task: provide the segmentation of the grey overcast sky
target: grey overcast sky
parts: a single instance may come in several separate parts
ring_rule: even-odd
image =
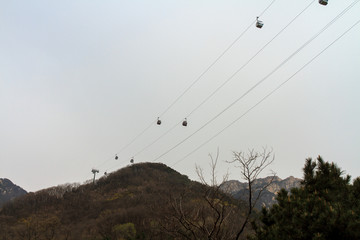
[[[249,109],[298,70],[360,19],[360,4],[356,4],[332,25],[248,94],[226,111],[176,148],[164,154],[199,129],[271,72],[355,0],[330,0],[326,7],[316,1],[206,103],[189,115],[203,100],[228,79],[291,21],[298,14],[313,1],[276,0],[261,17],[265,26],[260,30],[253,25],[244,31],[273,0],[168,0],[138,1],[108,0],[104,1],[86,0],[63,0],[59,1],[37,0],[0,0],[0,177],[9,179],[29,191],[72,182],[83,182],[92,178],[91,168],[100,169],[98,177],[128,165],[132,156],[137,162],[161,162],[196,180],[195,163],[208,170],[209,154],[220,150],[219,176],[229,170],[231,179],[240,179],[236,169],[223,161],[232,159],[232,151],[246,151],[250,149],[272,148],[275,154],[275,163],[270,167],[282,178],[290,176],[301,177],[305,158],[321,155],[325,160],[334,162],[354,178],[360,175],[360,24],[356,26],[266,100],[247,113]],[[188,91],[165,114],[161,115],[241,33],[245,33],[223,57]],[[241,119],[188,157],[184,157],[245,113]],[[128,147],[123,148],[160,115],[163,125],[154,124]],[[184,127],[179,123],[188,115],[188,127]],[[117,152],[119,160],[113,160]],[[165,136],[153,142],[168,131]]]

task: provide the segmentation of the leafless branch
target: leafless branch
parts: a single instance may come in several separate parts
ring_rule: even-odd
[[[241,176],[247,183],[247,187],[249,192],[248,201],[248,212],[239,232],[238,233],[236,239],[239,239],[245,228],[249,220],[254,208],[262,193],[272,182],[275,176],[275,174],[270,182],[260,190],[254,199],[254,194],[253,183],[259,176],[269,165],[273,163],[274,159],[273,150],[268,150],[264,147],[261,152],[258,152],[253,149],[249,150],[246,154],[243,152],[233,152],[234,156],[233,160],[228,162],[233,164],[240,169]]]

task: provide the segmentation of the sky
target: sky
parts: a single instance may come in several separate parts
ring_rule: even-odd
[[[230,179],[242,180],[238,167],[225,161],[232,161],[233,152],[261,151],[265,148],[273,151],[275,161],[261,176],[265,176],[273,170],[281,178],[292,176],[301,178],[305,159],[321,155],[326,161],[334,162],[353,178],[360,176],[360,93],[360,23],[354,27],[337,41],[333,42],[359,20],[360,4],[356,4],[323,32],[319,32],[355,0],[330,0],[326,7],[316,1],[250,0],[172,0],[136,1],[112,0],[12,1],[0,0],[0,178],[7,178],[28,191],[34,191],[66,183],[82,183],[92,178],[92,168],[99,169],[98,177],[129,165],[131,157],[136,162],[161,162],[194,180],[198,179],[194,166],[199,165],[209,175],[210,153],[214,156],[219,150],[218,174],[219,178],[228,171]],[[258,15],[265,25],[260,29],[254,26]],[[188,123],[186,128],[180,124],[186,116]],[[158,117],[162,120],[162,125],[155,125]],[[213,96],[208,96],[226,82]],[[270,97],[264,97],[280,86]],[[288,25],[301,12],[298,18]]]

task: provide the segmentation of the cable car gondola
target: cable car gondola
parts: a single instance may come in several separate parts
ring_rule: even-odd
[[[256,22],[256,27],[258,28],[262,28],[264,24],[261,20],[260,21],[258,16]],[[320,1],[322,0],[318,0]]]
[[[328,0],[319,0],[319,2],[321,5],[325,5],[325,7],[328,3]]]
[[[134,163],[134,158],[131,158],[130,163],[134,164],[132,163]]]
[[[161,125],[161,120],[159,118],[158,116],[157,125]]]
[[[187,125],[187,120],[186,117],[182,123],[182,125],[186,127]]]
[[[115,160],[118,160],[118,157],[116,153],[115,158]]]

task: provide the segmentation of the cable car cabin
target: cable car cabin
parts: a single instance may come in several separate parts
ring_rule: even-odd
[[[134,159],[132,158],[130,161],[130,163],[134,163]]]
[[[118,156],[116,154],[115,156],[115,160],[118,160]]]
[[[319,0],[319,3],[322,5],[327,5],[328,4],[328,0]]]
[[[259,17],[257,17],[256,26],[258,28],[262,28],[264,24],[260,19],[259,21]],[[322,0],[318,0],[320,1]]]
[[[157,124],[157,125],[161,125],[161,121],[158,117]]]
[[[262,21],[257,21],[256,26],[256,27],[261,29],[263,26],[264,25]]]
[[[187,119],[185,117],[185,119],[182,123],[182,125],[186,127],[187,125]]]

